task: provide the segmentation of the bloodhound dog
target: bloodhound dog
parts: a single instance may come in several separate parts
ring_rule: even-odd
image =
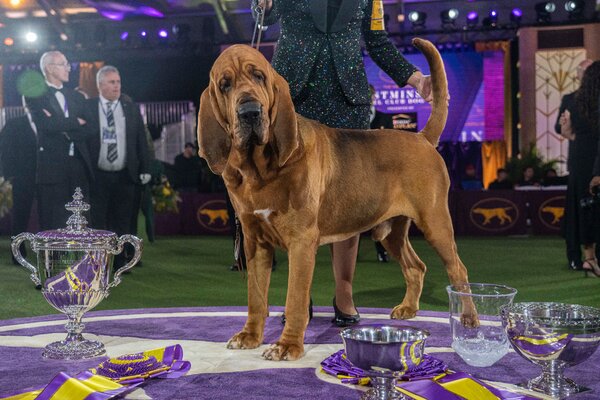
[[[381,241],[388,252],[399,261],[406,283],[405,298],[391,312],[391,318],[406,319],[414,317],[418,309],[426,267],[416,254],[408,240],[409,225],[413,220],[442,259],[452,284],[468,283],[467,270],[458,257],[448,205],[449,178],[444,161],[435,148],[445,124],[448,111],[447,79],[440,55],[430,42],[416,38],[412,43],[425,54],[430,66],[434,96],[430,118],[420,133],[391,130],[356,130],[334,129],[296,114],[287,83],[258,51],[245,45],[231,46],[218,57],[210,72],[210,84],[201,95],[198,128],[199,152],[213,172],[222,176],[242,226],[248,272],[248,317],[244,328],[229,340],[227,347],[233,349],[256,349],[263,341],[265,319],[268,315],[268,293],[274,247],[288,251],[289,275],[285,312],[287,320],[280,338],[263,353],[264,358],[274,360],[296,360],[304,354],[303,340],[308,319],[309,295],[318,245],[344,240],[371,228],[375,240]],[[468,323],[477,324],[477,315],[475,311],[462,317]]]

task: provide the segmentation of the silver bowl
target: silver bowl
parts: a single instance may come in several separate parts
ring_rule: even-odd
[[[576,393],[589,390],[564,377],[563,373],[566,368],[583,362],[593,354],[600,343],[600,309],[585,306],[546,302],[532,302],[528,303],[516,303],[502,308],[501,315],[508,338],[515,351],[523,357],[542,368],[542,374],[521,386],[543,393],[557,399],[561,399]]]
[[[400,373],[405,373],[410,371],[421,363],[424,353],[425,341],[429,335],[428,331],[421,329],[405,326],[370,325],[343,329],[341,335],[344,343],[347,359],[356,366],[364,370],[371,379],[373,387],[360,398],[364,400],[405,399],[403,395],[394,389],[395,377]]]

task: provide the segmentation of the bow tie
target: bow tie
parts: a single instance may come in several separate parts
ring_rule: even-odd
[[[49,91],[51,94],[55,94],[57,92],[61,92],[62,94],[62,88],[60,89],[58,89],[52,86],[48,86],[49,90]]]

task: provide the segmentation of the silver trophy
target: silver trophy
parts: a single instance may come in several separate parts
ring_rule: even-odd
[[[395,381],[399,373],[405,373],[411,371],[420,364],[424,356],[425,342],[429,335],[428,331],[407,326],[398,326],[374,325],[348,328],[341,331],[347,358],[352,364],[365,371],[366,375],[370,377],[373,388],[362,395],[361,400],[394,400],[407,399],[395,389]]]
[[[542,374],[521,385],[527,388],[550,396],[555,399],[562,399],[577,393],[589,390],[563,375],[564,369],[578,364],[589,358],[596,350],[600,344],[600,309],[585,306],[546,302],[532,302],[509,305],[502,308],[501,313],[504,326],[511,345],[517,353],[529,361],[540,366],[542,370]]]
[[[119,237],[113,232],[88,228],[86,218],[81,214],[90,209],[89,204],[85,203],[80,188],[77,188],[71,202],[64,207],[73,213],[68,219],[66,228],[41,232],[37,234],[22,233],[14,237],[11,245],[13,254],[16,260],[31,272],[30,279],[42,288],[41,292],[50,305],[68,316],[68,322],[65,326],[68,333],[66,339],[51,343],[44,348],[43,354],[44,358],[74,360],[95,357],[105,354],[105,349],[102,343],[85,339],[82,335],[84,327],[82,320],[85,313],[93,308],[109,295],[110,288],[117,286],[121,281],[120,275],[130,269],[141,259],[142,240],[132,235],[123,235]],[[122,252],[125,243],[129,243],[135,248],[135,254],[129,262],[114,273],[112,282],[110,282],[112,256]],[[30,242],[31,248],[37,255],[37,268],[24,259],[20,251],[20,245],[26,241]]]

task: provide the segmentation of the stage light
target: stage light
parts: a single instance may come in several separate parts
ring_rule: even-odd
[[[145,39],[146,37],[147,39],[147,31],[145,30],[143,30],[139,32],[140,37]]]
[[[479,18],[478,13],[474,11],[472,11],[468,13],[466,19],[466,24],[467,28],[471,29],[477,26]]]
[[[572,1],[567,1],[565,4],[565,10],[568,12],[569,16],[570,21],[571,20],[582,19],[585,5],[585,3],[583,0],[570,0]]]
[[[454,8],[453,8],[441,11],[440,15],[441,23],[442,21],[442,26],[454,25],[456,20],[457,19],[459,15],[459,11]]]
[[[413,11],[408,14],[408,18],[414,28],[423,28],[425,24],[427,16],[428,15],[424,12],[418,11]]]
[[[163,39],[168,38],[168,31],[164,29],[160,29],[158,32],[158,36]]]
[[[537,17],[537,23],[546,23],[551,21],[551,15],[556,9],[556,5],[552,2],[540,2],[535,5],[535,9]]]
[[[3,42],[5,46],[10,46],[14,45],[14,39],[10,37],[6,37]]]
[[[518,8],[514,8],[511,12],[510,17],[511,22],[516,25],[520,25],[522,17],[522,10]]]
[[[482,25],[487,28],[496,28],[497,26],[498,18],[498,14],[496,10],[491,10],[486,18],[482,21]]]
[[[17,7],[21,5],[22,1],[20,0],[10,0],[10,5],[13,7]]]
[[[129,32],[125,31],[120,34],[120,40],[122,41],[126,41],[129,37]]]
[[[399,23],[403,23],[405,20],[405,15],[401,13],[397,15],[397,20]]]
[[[25,40],[30,43],[33,43],[37,41],[38,40],[38,36],[35,32],[29,31],[25,34]]]

